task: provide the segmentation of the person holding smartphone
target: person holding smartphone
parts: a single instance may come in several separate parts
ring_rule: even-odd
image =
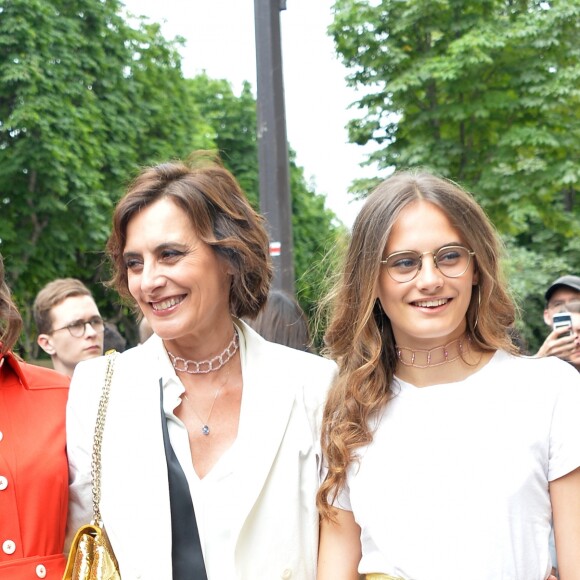
[[[555,280],[545,293],[546,303],[544,314],[544,320],[552,329],[537,353],[537,357],[556,356],[567,361],[580,371],[580,276],[572,275],[565,275]],[[565,314],[569,314],[570,323],[566,325]]]

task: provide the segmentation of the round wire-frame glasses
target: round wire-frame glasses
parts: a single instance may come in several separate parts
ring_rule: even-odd
[[[438,249],[421,253],[409,250],[395,252],[389,255],[383,260],[381,260],[381,264],[386,266],[387,272],[394,281],[401,283],[409,282],[413,280],[421,270],[424,256],[432,254],[435,267],[445,276],[449,278],[457,278],[464,274],[468,269],[475,252],[461,245],[447,245]]]

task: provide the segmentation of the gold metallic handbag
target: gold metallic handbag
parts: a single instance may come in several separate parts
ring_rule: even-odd
[[[69,553],[63,580],[121,580],[117,561],[105,531],[102,524],[100,511],[101,449],[103,433],[116,353],[107,354],[107,363],[105,381],[99,404],[94,436],[92,461],[91,466],[93,505],[93,519],[90,524],[81,526],[75,534]]]

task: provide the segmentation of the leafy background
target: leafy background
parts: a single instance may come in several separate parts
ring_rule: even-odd
[[[522,312],[517,327],[533,353],[547,334],[542,318],[543,292],[553,279],[564,273],[580,273],[580,227],[577,195],[580,173],[580,0],[541,2],[521,0],[336,0],[330,34],[349,74],[345,82],[361,91],[348,128],[352,143],[375,145],[369,159],[383,176],[395,169],[421,166],[455,180],[473,192],[505,239],[507,275]],[[236,95],[227,79],[213,79],[204,74],[185,79],[181,65],[181,39],[165,40],[158,25],[144,19],[130,25],[123,17],[118,0],[0,0],[0,245],[10,285],[26,321],[20,348],[23,356],[37,356],[30,308],[37,291],[54,277],[77,276],[90,286],[106,319],[117,323],[131,345],[137,341],[134,317],[103,284],[108,274],[103,255],[113,206],[140,167],[173,158],[183,158],[196,149],[218,149],[226,166],[234,172],[255,208],[259,208],[255,100],[249,83]],[[290,160],[297,296],[311,317],[337,263],[337,248],[343,248],[348,233],[303,174],[292,151]],[[352,194],[363,198],[378,178],[353,182]]]
[[[121,18],[121,3],[114,0],[3,0],[0,6],[0,245],[5,262],[8,281],[26,321],[20,348],[25,357],[38,355],[30,309],[36,293],[47,281],[64,276],[78,277],[91,287],[104,317],[117,324],[131,345],[137,342],[134,316],[102,282],[109,276],[102,252],[109,233],[111,212],[127,184],[142,166],[174,158],[185,158],[195,149],[218,149],[226,166],[233,171],[255,207],[259,208],[256,126],[256,103],[248,84],[237,96],[228,81],[200,76],[184,79],[179,51],[182,40],[168,41],[162,36],[159,26],[142,19],[135,28]],[[346,231],[306,179],[291,155],[291,175],[297,297],[308,314],[312,314],[324,278],[313,267]]]
[[[580,273],[580,212],[577,197],[580,175],[580,2],[576,0],[534,1],[491,0],[336,0],[335,19],[330,28],[337,50],[350,72],[347,82],[364,94],[356,104],[357,116],[349,125],[350,140],[360,144],[375,143],[370,159],[384,170],[421,166],[459,182],[474,194],[506,241],[506,274],[522,311],[517,327],[533,353],[548,333],[542,319],[543,293],[554,279],[563,273]],[[366,195],[374,180],[353,183],[352,191],[359,196]]]

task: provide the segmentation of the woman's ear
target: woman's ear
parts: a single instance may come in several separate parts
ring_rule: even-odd
[[[233,278],[235,274],[235,268],[229,259],[222,255],[219,255],[219,260],[221,263],[221,269],[223,273],[232,277]]]

